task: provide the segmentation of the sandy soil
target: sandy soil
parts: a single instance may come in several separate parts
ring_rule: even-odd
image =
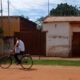
[[[0,80],[80,80],[80,67],[65,66],[56,66],[52,65],[54,66],[48,65],[50,66],[46,65],[48,66],[44,65],[40,66],[42,65],[34,65],[31,70],[25,70],[24,72],[24,69],[23,71],[21,67],[16,65],[12,65],[9,69],[1,69],[0,67]]]

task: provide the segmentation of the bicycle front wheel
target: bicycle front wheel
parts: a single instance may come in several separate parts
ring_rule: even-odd
[[[0,58],[0,67],[4,69],[6,69],[10,67],[12,63],[12,59],[11,58],[7,56],[4,56]]]
[[[21,60],[21,65],[23,69],[30,69],[32,67],[33,63],[32,57],[30,55],[26,55],[22,57]]]

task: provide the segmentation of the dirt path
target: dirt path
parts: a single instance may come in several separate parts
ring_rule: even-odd
[[[42,65],[34,65],[31,70],[29,70],[25,71],[20,68],[20,66],[14,65],[13,65],[8,69],[1,69],[0,67],[0,80],[80,80],[80,67],[65,66],[49,66],[51,65],[48,66],[44,65],[40,66]]]

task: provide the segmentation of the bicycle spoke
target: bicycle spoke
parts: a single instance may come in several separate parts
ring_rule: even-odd
[[[11,58],[10,58],[6,56],[5,56],[1,58],[0,61],[0,67],[5,69],[11,67],[9,66],[13,63],[12,62]]]
[[[23,69],[30,69],[32,67],[33,63],[31,56],[25,56],[23,57],[22,57],[21,61],[21,65]]]

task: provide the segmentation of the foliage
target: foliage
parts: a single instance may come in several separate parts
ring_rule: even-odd
[[[80,10],[77,9],[75,5],[75,7],[71,5],[66,4],[68,3],[61,4],[63,3],[59,4],[54,10],[54,8],[50,11],[50,15],[53,16],[79,16],[80,14]]]
[[[37,22],[36,20],[38,30],[40,30],[41,32],[42,28],[42,23],[45,17],[41,17],[37,19]]]

